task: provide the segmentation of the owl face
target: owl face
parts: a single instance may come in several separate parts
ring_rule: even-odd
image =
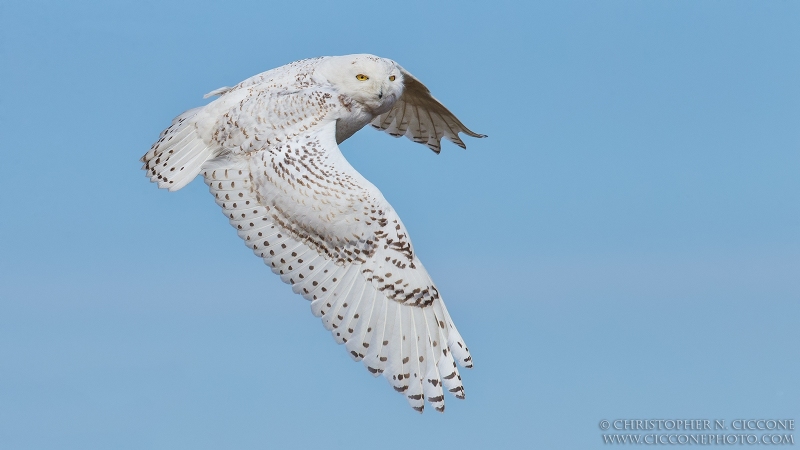
[[[390,110],[403,91],[403,76],[400,69],[393,61],[371,55],[347,55],[328,59],[318,70],[339,92],[350,97],[375,115],[381,114]]]

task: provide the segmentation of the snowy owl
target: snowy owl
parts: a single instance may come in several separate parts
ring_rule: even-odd
[[[437,411],[444,411],[444,389],[464,399],[464,388],[455,363],[472,368],[472,358],[431,279],[414,252],[405,226],[377,188],[363,177],[347,162],[337,146],[367,124],[397,137],[404,135],[438,153],[443,136],[464,149],[459,133],[484,138],[468,129],[415,78],[394,61],[367,54],[305,59],[254,76],[233,87],[220,88],[205,95],[220,97],[205,106],[181,113],[141,159],[151,181],[171,191],[180,189],[200,174],[240,238],[295,292],[310,301],[311,310],[356,361],[361,361],[374,376],[382,374],[397,391],[403,394],[414,409],[422,413],[426,399]]]

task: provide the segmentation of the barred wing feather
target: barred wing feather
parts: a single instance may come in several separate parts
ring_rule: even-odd
[[[460,120],[435,98],[431,94],[427,87],[406,70],[401,68],[404,78],[404,91],[402,95],[394,105],[391,110],[374,118],[371,123],[374,128],[382,130],[395,137],[405,136],[415,142],[424,144],[438,154],[441,149],[441,138],[446,138],[462,148],[467,147],[457,134],[462,132],[472,137],[481,138],[487,136],[470,131]]]
[[[456,362],[467,368],[473,366],[468,350],[455,327],[430,277],[414,253],[402,222],[377,189],[347,163],[335,142],[335,123],[331,122],[320,129],[243,156],[227,154],[207,161],[201,172],[215,199],[248,247],[299,294],[311,302],[312,313],[321,319],[338,344],[344,344],[353,359],[362,362],[373,375],[383,374],[395,389],[404,394],[412,407],[421,412],[426,400],[437,410],[444,411],[443,388],[460,398],[465,398]]]

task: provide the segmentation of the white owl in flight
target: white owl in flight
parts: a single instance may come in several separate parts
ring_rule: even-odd
[[[246,245],[299,294],[311,302],[311,309],[340,344],[344,343],[353,360],[361,361],[373,375],[383,374],[395,389],[405,395],[411,406],[422,413],[426,399],[437,411],[444,411],[444,389],[463,399],[465,392],[455,363],[472,368],[472,357],[453,323],[435,285],[417,257],[401,220],[379,191],[346,161],[337,145],[368,124],[397,137],[403,135],[438,152],[443,136],[465,149],[457,133],[485,137],[471,131],[429,93],[429,89],[394,61],[370,55],[352,55],[302,60],[256,75],[233,87],[217,89],[205,96],[220,96],[208,105],[183,112],[142,158],[148,177],[160,187],[175,192],[201,173],[217,202]]]

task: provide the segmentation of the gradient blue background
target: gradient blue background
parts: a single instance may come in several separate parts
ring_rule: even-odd
[[[211,2],[196,1],[63,2],[0,2],[0,128],[2,155],[0,214],[0,445],[3,449],[500,448],[601,448],[599,420],[625,418],[719,419],[800,418],[800,3],[787,1],[424,2]],[[241,243],[199,179],[178,193],[162,192],[146,180],[138,159],[177,113],[205,103],[203,93],[300,58],[370,52],[399,61],[468,125],[489,139],[466,139],[467,151],[445,142],[440,156],[410,141],[364,129],[341,146],[351,163],[382,190],[406,223],[421,258],[435,280],[474,356],[475,369],[463,373],[468,400],[447,399],[447,413],[418,415],[381,379],[375,380],[336,345],[300,297],[294,295]]]

